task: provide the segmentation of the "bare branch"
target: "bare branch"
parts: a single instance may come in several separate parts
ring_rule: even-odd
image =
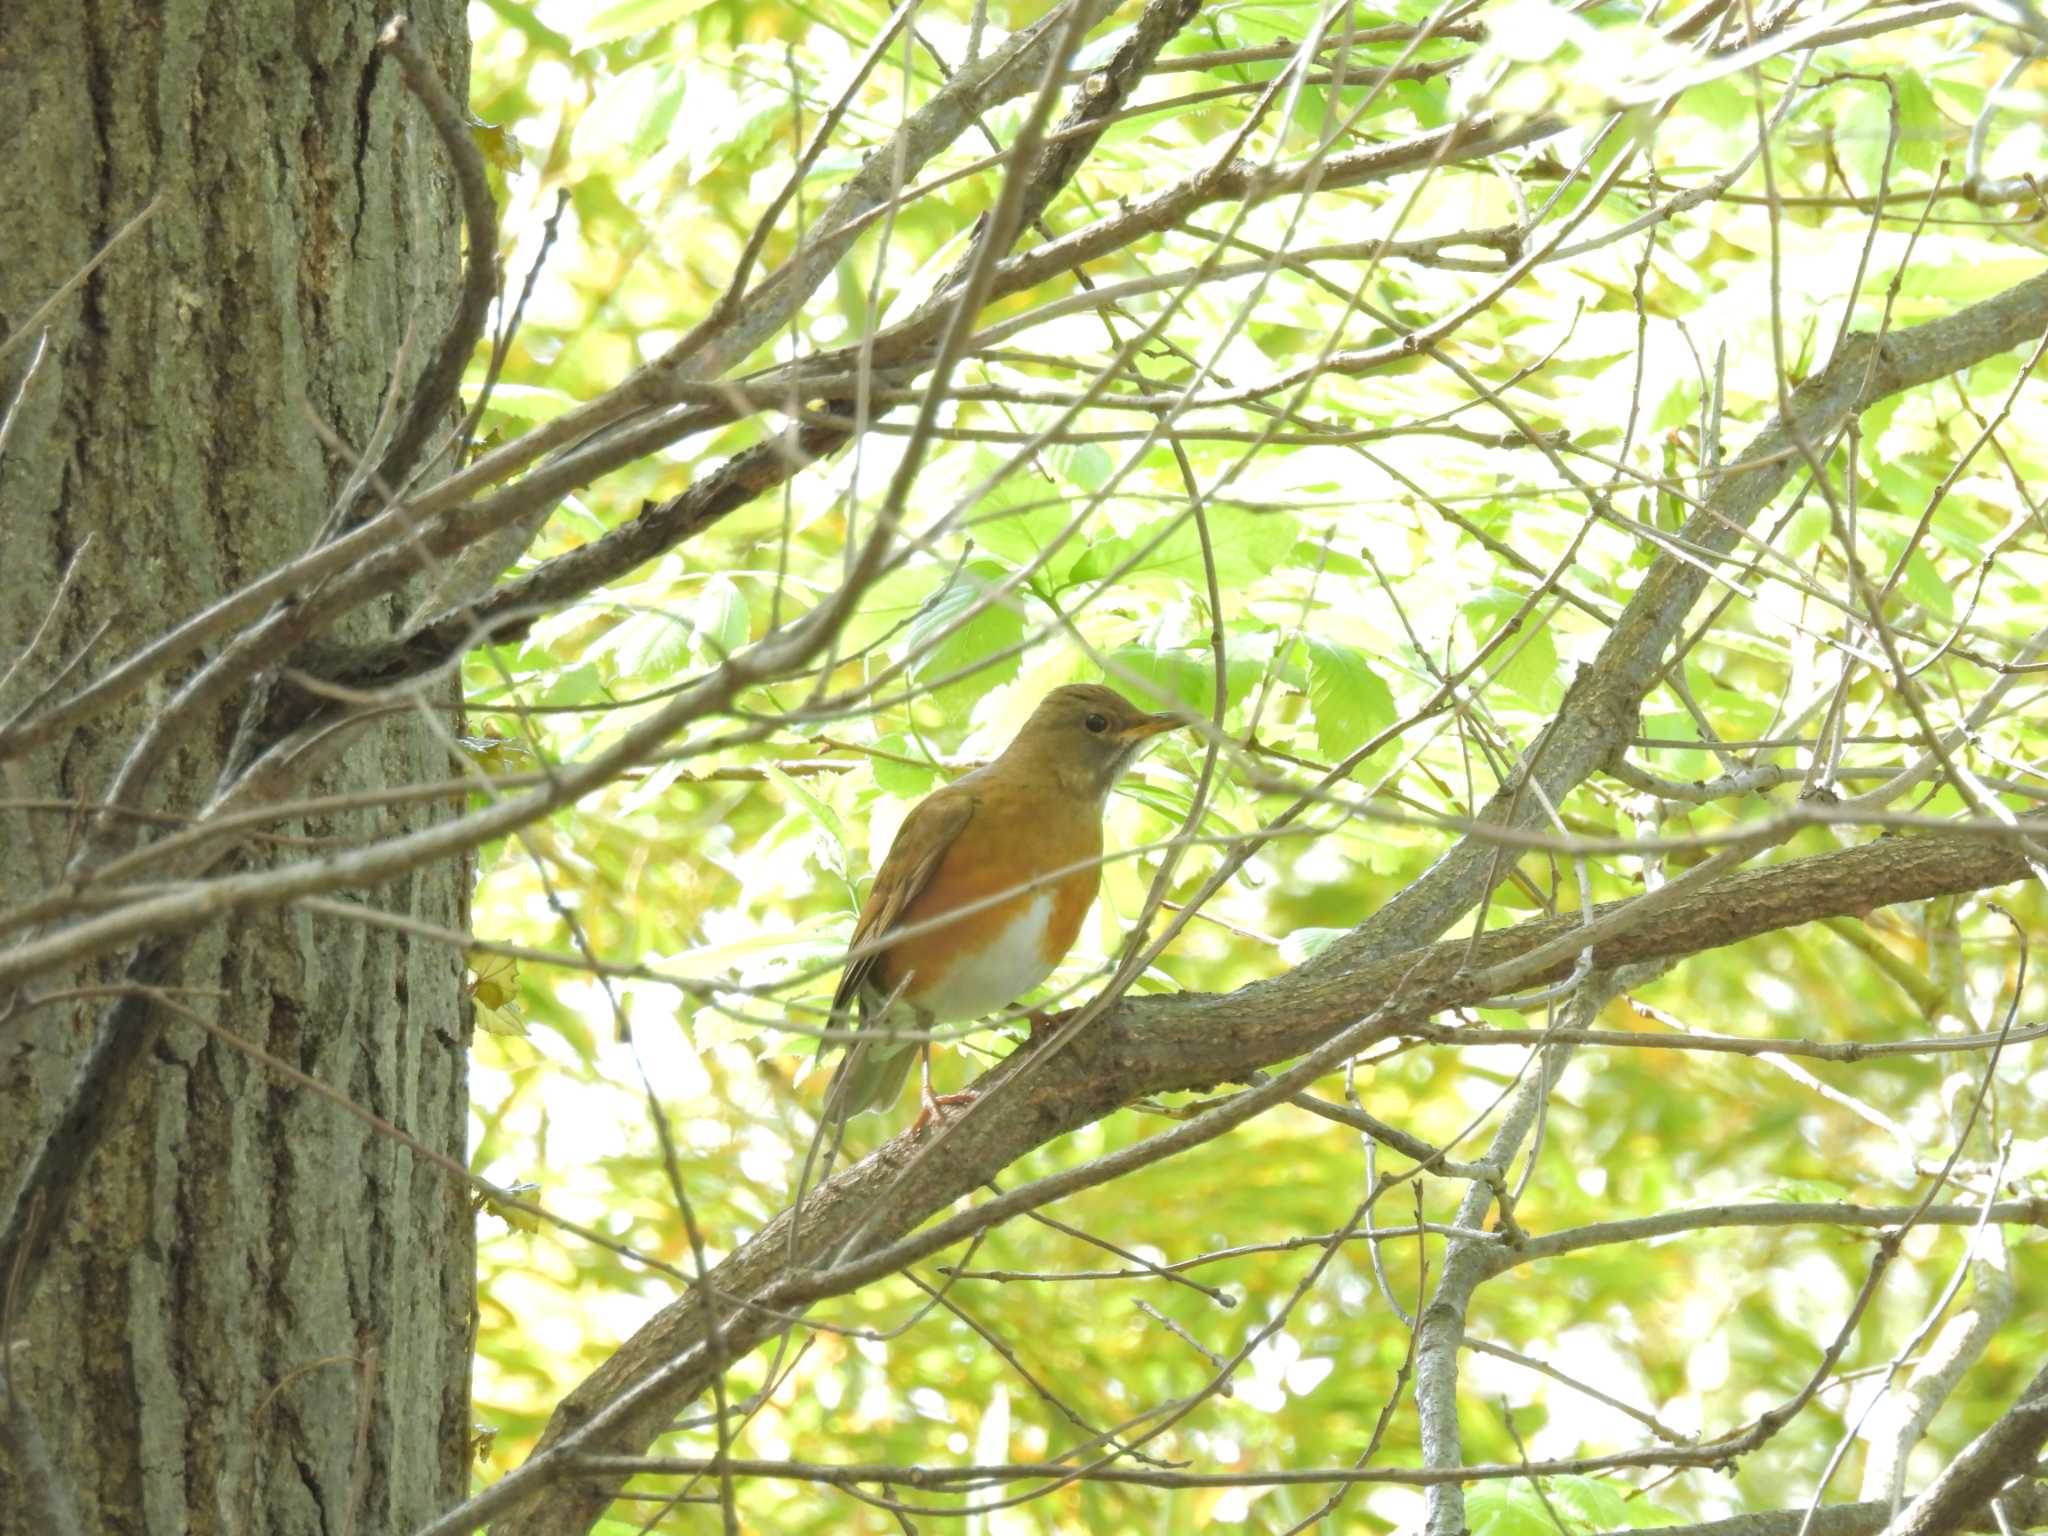
[[[719,1294],[742,1304],[727,1326],[727,1348],[740,1353],[780,1329],[779,1314],[851,1290],[937,1252],[1002,1220],[1213,1139],[1375,1041],[1444,1009],[1483,998],[1461,995],[1460,977],[1582,926],[1576,914],[1393,956],[1334,975],[1309,965],[1226,997],[1127,998],[1033,1074],[1023,1095],[1002,1090],[1035,1053],[1022,1050],[983,1076],[973,1108],[949,1126],[948,1157],[926,1162],[914,1184],[902,1176],[918,1148],[915,1134],[901,1135],[776,1218],[713,1273]],[[1600,955],[1615,967],[1658,960],[1846,910],[2024,877],[2020,856],[1988,845],[1930,837],[1890,842],[1725,877]],[[707,1382],[698,1297],[669,1306],[562,1402],[543,1448],[527,1464],[422,1534],[451,1536],[523,1505],[562,1474],[571,1455],[646,1445]],[[1202,1087],[1291,1056],[1303,1060],[1268,1084],[1135,1147],[1013,1189],[966,1212],[923,1225],[1026,1153],[1147,1093]],[[856,1227],[869,1230],[871,1246],[859,1256],[822,1270],[791,1267],[792,1243],[802,1263],[834,1253]],[[546,1522],[567,1509],[591,1509],[581,1491],[561,1490],[520,1518]],[[1568,976],[1575,962],[1564,959],[1540,980]]]
[[[2000,1494],[2006,1485],[2031,1473],[2043,1442],[2048,1442],[2048,1368],[2043,1368],[2030,1382],[2007,1412],[1957,1456],[1907,1508],[1884,1528],[1885,1536],[1945,1536],[1963,1525],[1973,1510]]]
[[[377,44],[396,58],[406,85],[421,103],[452,166],[463,206],[467,246],[463,281],[458,301],[441,341],[423,374],[414,383],[406,417],[376,469],[371,483],[397,487],[412,473],[431,435],[443,429],[457,398],[463,373],[486,329],[489,309],[498,288],[497,255],[498,215],[481,156],[467,129],[462,108],[454,101],[413,39],[408,20],[401,15],[387,24]]]

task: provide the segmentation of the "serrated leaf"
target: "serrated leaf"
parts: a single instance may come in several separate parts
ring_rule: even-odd
[[[1916,548],[1907,557],[1902,580],[1905,590],[1934,616],[1945,622],[1954,618],[1954,591],[1923,550]]]
[[[751,635],[751,612],[744,591],[727,576],[717,575],[709,579],[693,608],[698,644],[712,661],[722,661],[745,646]]]
[[[913,674],[920,682],[931,682],[941,703],[958,703],[976,697],[1017,674],[1020,657],[1012,649],[1024,636],[1025,620],[1014,593],[997,599],[977,613],[972,610],[991,593],[1001,590],[1006,573],[994,561],[972,561],[924,605],[910,627],[908,639],[913,651],[931,646],[914,665]]]
[[[874,742],[875,754],[870,760],[876,784],[890,794],[907,799],[919,798],[936,788],[942,776],[937,765],[925,762],[923,749],[917,740],[906,733],[891,733]],[[906,758],[920,760],[907,763]]]
[[[1148,525],[1129,537],[1096,541],[1068,573],[1072,582],[1150,579],[1192,583],[1199,592],[1206,582],[1200,535],[1191,515],[1174,522]],[[1298,536],[1298,525],[1283,513],[1257,513],[1221,505],[1206,513],[1219,586],[1227,590],[1239,587],[1286,563]]]
[[[631,614],[612,629],[606,641],[622,675],[660,679],[673,673],[689,656],[695,626],[683,615],[644,611]]]
[[[1466,1494],[1466,1519],[1472,1536],[1559,1536],[1556,1528],[1537,1493],[1525,1483],[1488,1483],[1472,1489]]]
[[[1136,701],[1149,708],[1163,708],[1174,701],[1191,712],[1207,716],[1213,708],[1215,690],[1213,656],[1206,650],[1125,646],[1106,653],[1106,675],[1113,685],[1132,693]],[[1226,702],[1241,699],[1263,671],[1257,663],[1248,659],[1226,661]]]
[[[1464,604],[1464,612],[1481,642],[1491,639],[1501,626],[1521,615],[1520,626],[1488,663],[1500,683],[1537,708],[1553,707],[1562,694],[1555,645],[1547,625],[1542,622],[1539,610],[1523,615],[1525,599],[1521,593],[1492,588]]]
[[[851,887],[849,868],[850,839],[844,822],[829,804],[806,788],[786,771],[772,763],[764,763],[763,775],[802,809],[812,824],[825,834],[824,859],[836,874]]]
[[[1396,718],[1392,690],[1373,669],[1363,651],[1311,638],[1303,642],[1308,655],[1309,695],[1321,754],[1332,763],[1344,759],[1387,726]]]

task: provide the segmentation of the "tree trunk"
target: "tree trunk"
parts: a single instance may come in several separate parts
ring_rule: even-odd
[[[0,6],[0,335],[18,330],[154,197],[155,211],[0,359],[0,411],[17,402],[0,476],[0,718],[49,689],[59,699],[157,633],[313,542],[349,469],[320,444],[315,418],[350,445],[370,442],[393,365],[408,383],[446,322],[459,266],[459,214],[444,156],[374,39],[393,8],[381,0],[5,0]],[[0,1533],[47,1531],[68,1505],[80,1532],[293,1532],[400,1531],[464,1491],[472,1254],[466,1191],[443,1169],[199,1025],[214,1022],[451,1158],[464,1154],[467,1020],[460,955],[451,948],[293,908],[200,928],[162,972],[161,1035],[132,1078],[50,1242],[42,1277],[5,1320],[14,1414],[0,1411]],[[154,687],[14,765],[0,781],[0,908],[62,873],[87,825],[47,803],[101,800],[135,732],[165,703]],[[133,973],[119,960],[0,1003],[0,1197],[44,1136],[94,1020]],[[307,789],[335,794],[447,776],[454,691],[440,720],[395,713],[361,736]],[[190,815],[213,790],[244,702],[234,698],[185,735],[150,784],[150,811]],[[468,871],[443,865],[365,894],[365,903],[444,926],[465,927]],[[466,37],[460,0],[414,0],[415,35],[459,101],[466,95]],[[412,806],[278,824],[284,836],[352,839],[449,814]],[[353,619],[341,638],[370,641],[405,611],[403,599]]]

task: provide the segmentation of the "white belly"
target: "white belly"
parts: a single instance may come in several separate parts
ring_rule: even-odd
[[[1054,967],[1044,957],[1054,902],[1052,891],[1036,893],[973,964],[954,966],[952,975],[920,998],[923,1007],[935,1021],[964,1022],[996,1013],[1041,983]]]

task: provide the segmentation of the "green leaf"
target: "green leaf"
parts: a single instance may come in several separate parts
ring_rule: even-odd
[[[903,633],[929,603],[946,574],[945,568],[929,561],[891,571],[870,587],[861,604],[843,627],[841,643],[847,651],[858,651],[891,637],[899,644]]]
[[[834,809],[784,770],[772,763],[764,763],[764,776],[805,812],[808,818],[825,836],[821,850],[825,862],[847,885],[850,895],[852,890],[849,860],[850,840],[845,824]]]
[[[1940,264],[1914,263],[1908,287],[1918,289],[1921,299],[1945,301],[1939,307],[1945,312],[1948,304],[1969,303],[1998,294],[2038,273],[2040,269],[2039,259],[2034,257],[1986,257],[1974,261]],[[1883,286],[1875,273],[1871,285],[1873,292]]]
[[[1950,584],[1942,577],[1932,561],[1922,549],[1916,547],[1908,556],[1903,575],[1903,586],[1910,595],[1936,617],[1945,622],[1954,617],[1954,593]]]
[[[745,595],[735,582],[723,575],[716,575],[707,580],[693,608],[698,649],[712,661],[721,661],[745,646],[751,635],[751,612]]]
[[[1065,497],[1051,492],[1042,481],[1012,476],[980,502],[968,527],[976,546],[1013,568],[1036,562],[1073,520],[1073,509]],[[1060,558],[1070,561],[1084,549],[1077,539],[1068,541]],[[976,460],[976,479],[981,477],[981,460]]]
[[[920,798],[938,786],[942,773],[936,764],[903,762],[902,758],[925,758],[925,750],[919,741],[907,733],[886,734],[874,743],[877,754],[870,760],[875,781],[886,792],[904,798]]]
[[[1898,93],[1900,112],[1900,137],[1899,162],[1909,169],[1923,173],[1933,173],[1944,147],[1946,123],[1930,89],[1917,69],[1900,69],[1892,72],[1889,77]]]
[[[1687,109],[1715,127],[1725,130],[1754,132],[1754,116],[1753,97],[1742,81],[1732,78],[1724,78],[1694,86],[1686,92],[1685,101]]]
[[[1368,576],[1368,567],[1361,558],[1344,552],[1323,540],[1304,538],[1296,543],[1282,564],[1288,567],[1313,572],[1319,569],[1325,576],[1344,576],[1362,578]]]
[[[914,665],[913,676],[922,683],[929,681],[941,703],[968,701],[1015,676],[1020,663],[1017,653],[1002,654],[1019,643],[1024,635],[1025,621],[1017,592],[1000,597],[976,614],[975,605],[1003,587],[1006,571],[993,561],[970,561],[948,584],[926,602],[911,625],[908,640],[913,652],[931,646]]]
[[[1558,1536],[1557,1529],[1536,1490],[1524,1483],[1487,1483],[1471,1489],[1466,1496],[1466,1517],[1472,1536]]]
[[[1715,760],[1704,750],[1694,751],[1668,747],[1653,749],[1652,770],[1661,775],[1683,781],[1703,780],[1716,771]],[[1674,711],[1659,713],[1645,712],[1641,717],[1642,734],[1648,737],[1674,741],[1701,741],[1697,724],[1688,712]]]
[[[1147,525],[1128,537],[1096,541],[1069,572],[1069,581],[1080,583],[1108,580],[1134,581],[1142,578],[1194,584],[1200,591],[1206,584],[1201,538],[1191,514],[1174,521]],[[1299,531],[1294,519],[1282,513],[1255,513],[1226,505],[1210,508],[1207,517],[1219,586],[1228,589],[1241,586],[1287,561]]]
[[[1592,1532],[1647,1528],[1679,1523],[1680,1517],[1667,1509],[1640,1499],[1631,1499],[1616,1485],[1591,1477],[1566,1474],[1543,1478],[1541,1492],[1528,1482],[1483,1484],[1467,1494],[1467,1517],[1474,1536],[1559,1536],[1558,1522],[1562,1522],[1570,1536],[1589,1536]]]
[[[581,51],[666,26],[703,8],[710,0],[622,0],[592,16],[574,35],[574,48]]]
[[[1696,696],[1720,735],[1733,739],[1752,739],[1763,735],[1777,712],[1766,694],[1715,685],[1709,682],[1694,681]]]
[[[1213,656],[1206,650],[1125,646],[1106,653],[1106,675],[1111,684],[1132,693],[1138,703],[1159,709],[1174,701],[1191,712],[1206,716],[1213,710],[1215,693]],[[1232,659],[1226,662],[1226,703],[1241,699],[1262,672],[1257,661]]]
[[[1395,706],[1391,689],[1374,670],[1363,651],[1309,637],[1303,642],[1308,655],[1309,692],[1321,754],[1332,763],[1345,758],[1395,720]]]
[[[1559,676],[1556,649],[1540,606],[1523,616],[1524,594],[1494,587],[1467,601],[1463,609],[1479,641],[1489,641],[1501,626],[1522,615],[1518,630],[1489,658],[1488,669],[1505,686],[1536,708],[1552,708],[1562,696],[1563,684]]]
[[[676,671],[690,653],[694,626],[680,615],[655,611],[632,612],[607,634],[605,648],[611,652],[621,673],[629,676],[663,678]]]
[[[1932,496],[1936,480],[1916,464],[1897,458],[1880,458],[1871,468],[1870,473],[1892,510],[1916,518]]]
[[[1042,452],[1041,457],[1060,479],[1084,493],[1093,493],[1107,481],[1114,468],[1114,460],[1102,444],[1085,442],[1074,444],[1052,444]]]
[[[1631,1527],[1637,1523],[1631,1519],[1631,1503],[1617,1488],[1593,1478],[1567,1474],[1545,1480],[1545,1489],[1553,1509],[1570,1525],[1581,1525],[1591,1530],[1607,1530]]]
[[[593,704],[607,700],[610,696],[597,667],[588,663],[581,663],[564,669],[547,683],[536,702],[554,706],[575,706]]]

